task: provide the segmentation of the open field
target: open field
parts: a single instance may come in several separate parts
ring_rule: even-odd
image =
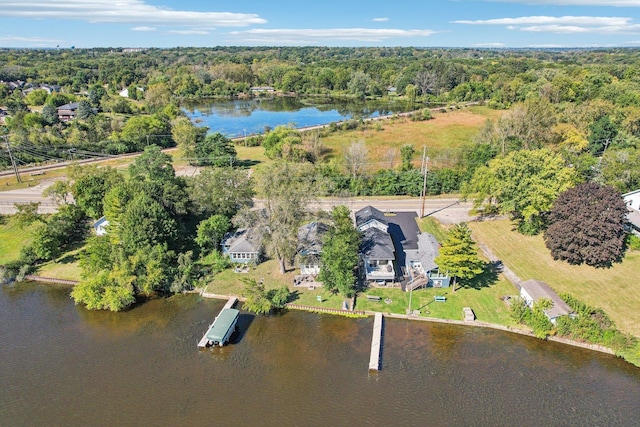
[[[21,248],[26,245],[31,241],[31,233],[35,223],[23,229],[19,227],[14,219],[9,216],[0,216],[0,265],[16,260],[19,256]]]
[[[604,309],[621,331],[640,337],[640,282],[637,278],[640,267],[640,251],[628,252],[623,262],[608,269],[597,269],[587,266],[573,266],[563,262],[553,260],[544,244],[542,236],[524,236],[514,231],[511,222],[507,220],[494,220],[496,221],[473,222],[469,224],[475,239],[487,245],[501,260],[523,280],[535,278],[546,282],[557,292],[561,293],[565,292],[590,305]]]
[[[500,111],[490,109],[486,107],[473,107],[466,109],[453,111],[446,113],[435,113],[432,120],[417,122],[404,118],[387,119],[378,121],[382,126],[382,130],[378,131],[372,129],[362,130],[338,131],[320,140],[330,151],[325,158],[335,160],[343,158],[345,148],[353,142],[364,141],[367,146],[369,155],[369,162],[374,164],[375,168],[390,167],[391,163],[387,157],[388,150],[394,148],[399,150],[403,145],[413,144],[416,150],[415,166],[419,166],[419,158],[422,153],[422,146],[425,145],[432,162],[429,166],[448,166],[447,159],[450,153],[455,153],[465,144],[471,141],[474,136],[487,119],[495,119],[501,115]],[[400,162],[399,151],[392,166],[398,166]]]

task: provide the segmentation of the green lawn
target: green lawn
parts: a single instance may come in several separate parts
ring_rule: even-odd
[[[500,298],[506,295],[512,295],[516,293],[515,288],[505,280],[498,280],[495,284],[479,289],[471,288],[459,288],[456,292],[452,292],[451,288],[432,288],[415,290],[412,294],[391,288],[372,288],[362,293],[357,300],[356,309],[363,310],[379,311],[404,315],[409,307],[409,299],[411,296],[411,310],[420,310],[420,316],[459,320],[463,319],[462,308],[467,306],[472,308],[476,315],[477,320],[492,323],[510,326],[514,326],[507,307]],[[380,302],[371,302],[366,299],[366,295],[374,295],[382,297]],[[446,296],[446,302],[437,302],[433,299],[435,295]],[[388,298],[392,301],[389,305],[385,301]]]
[[[608,269],[598,269],[587,266],[573,266],[561,261],[553,260],[544,244],[542,236],[524,236],[514,231],[512,223],[507,220],[496,220],[470,223],[474,238],[488,246],[501,260],[523,280],[535,278],[546,282],[557,292],[561,293],[565,292],[590,305],[604,309],[621,331],[640,336],[640,283],[638,276],[640,269],[640,251],[628,252],[623,262]]]
[[[0,265],[16,260],[19,256],[21,247],[28,244],[31,240],[31,231],[36,224],[33,224],[23,229],[19,227],[11,216],[0,216]]]

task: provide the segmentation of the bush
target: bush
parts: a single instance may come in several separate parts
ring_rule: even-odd
[[[640,237],[637,236],[633,234],[628,234],[626,240],[626,244],[628,248],[628,249],[637,251],[640,250]]]

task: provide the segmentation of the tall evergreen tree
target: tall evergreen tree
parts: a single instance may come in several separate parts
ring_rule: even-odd
[[[435,262],[441,271],[446,271],[453,279],[452,284],[452,288],[455,293],[457,279],[467,280],[475,277],[483,272],[484,268],[484,262],[478,257],[476,245],[471,236],[471,232],[466,223],[461,223],[452,228],[448,233],[445,241],[439,251],[439,255],[435,258]]]

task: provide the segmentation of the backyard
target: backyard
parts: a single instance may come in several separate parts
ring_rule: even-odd
[[[515,231],[511,222],[505,219],[475,222],[469,224],[475,239],[489,247],[521,280],[538,279],[547,283],[558,293],[568,293],[587,304],[604,309],[621,331],[640,337],[640,282],[636,279],[640,268],[640,251],[628,251],[622,263],[616,264],[610,269],[598,269],[584,265],[582,266],[570,265],[564,262],[553,260],[543,241],[542,236],[524,236]]]

